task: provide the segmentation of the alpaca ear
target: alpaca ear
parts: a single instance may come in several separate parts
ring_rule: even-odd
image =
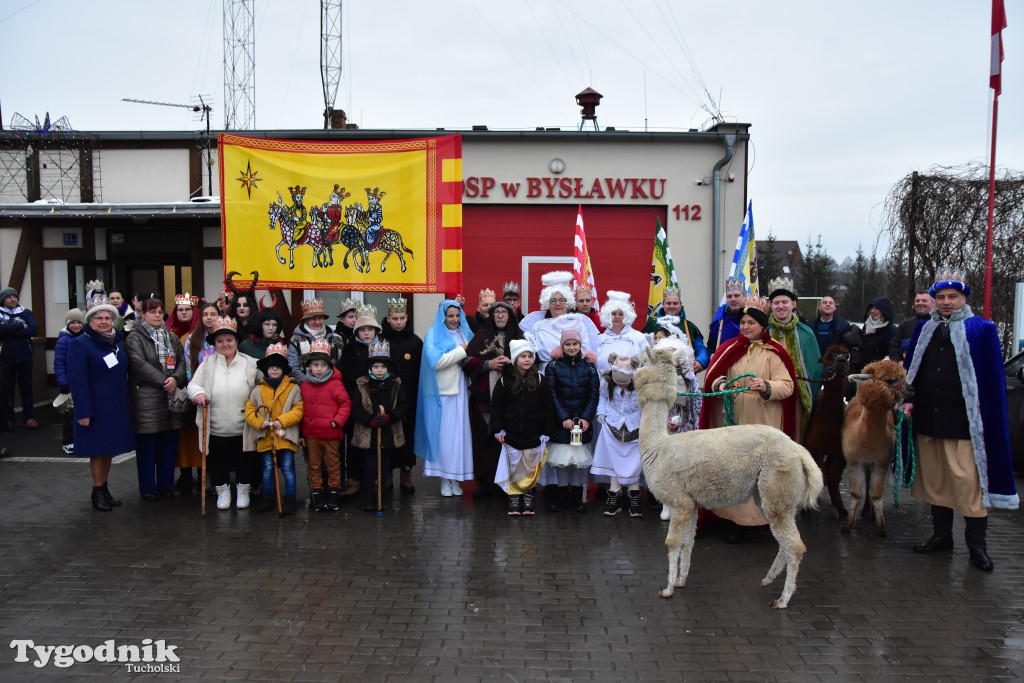
[[[635,356],[634,356],[630,358],[631,366],[635,371],[640,365],[640,361],[639,357]]]
[[[608,361],[609,365],[613,365],[619,357],[617,353],[613,352],[611,353],[610,353],[608,357]]]
[[[852,381],[856,384],[873,378],[872,375],[865,373],[861,373],[859,374],[854,374],[848,375],[848,381]]]

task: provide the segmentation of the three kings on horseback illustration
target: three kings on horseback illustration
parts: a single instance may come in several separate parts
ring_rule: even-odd
[[[312,266],[325,268],[334,264],[333,246],[338,243],[347,248],[342,264],[347,270],[349,255],[358,272],[370,273],[370,252],[381,251],[386,253],[380,265],[381,272],[385,272],[387,262],[392,254],[397,255],[404,273],[407,269],[403,251],[413,257],[413,252],[405,246],[400,232],[384,227],[382,201],[386,193],[379,188],[366,188],[367,206],[365,210],[359,202],[342,207],[343,201],[352,195],[336,183],[326,203],[307,209],[304,203],[307,187],[297,185],[288,187],[291,204],[287,204],[279,192],[277,201],[269,206],[270,230],[280,229],[282,239],[275,248],[275,254],[282,265],[286,262],[280,251],[282,246],[287,246],[289,253],[288,264],[290,269],[294,268],[294,248],[306,244],[314,250]]]

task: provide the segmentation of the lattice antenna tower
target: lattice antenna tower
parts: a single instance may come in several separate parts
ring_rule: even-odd
[[[255,126],[255,73],[254,50],[255,37],[254,0],[223,0],[224,72],[225,102],[225,130],[252,130]]]
[[[342,68],[342,0],[321,0],[321,49],[320,58],[325,107],[324,114],[324,128],[328,129],[341,78]]]

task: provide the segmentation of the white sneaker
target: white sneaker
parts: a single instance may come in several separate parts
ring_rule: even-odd
[[[440,493],[442,497],[450,497],[453,495],[452,490],[450,484],[450,480],[446,479],[442,479],[441,485],[441,489]]]
[[[237,486],[236,509],[244,509],[249,507],[250,503],[250,484],[238,484]]]
[[[460,486],[458,481],[454,480],[450,480],[450,486],[451,492],[453,496],[463,496],[463,491]]]
[[[68,455],[73,455],[74,453],[74,444],[67,444],[62,447],[63,453],[67,454]]]
[[[660,514],[660,519],[664,521],[670,520],[671,510],[668,506],[663,504],[662,510]]]
[[[230,485],[226,484],[225,485],[217,486],[215,488],[217,495],[217,509],[222,510],[226,510],[230,508],[231,502],[231,496]]]

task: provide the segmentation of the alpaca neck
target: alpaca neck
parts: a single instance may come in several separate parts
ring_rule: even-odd
[[[646,439],[660,439],[667,436],[668,405],[662,401],[648,401],[642,410],[640,428],[641,454],[642,461],[648,466],[652,465],[657,458],[657,448],[643,448]]]

